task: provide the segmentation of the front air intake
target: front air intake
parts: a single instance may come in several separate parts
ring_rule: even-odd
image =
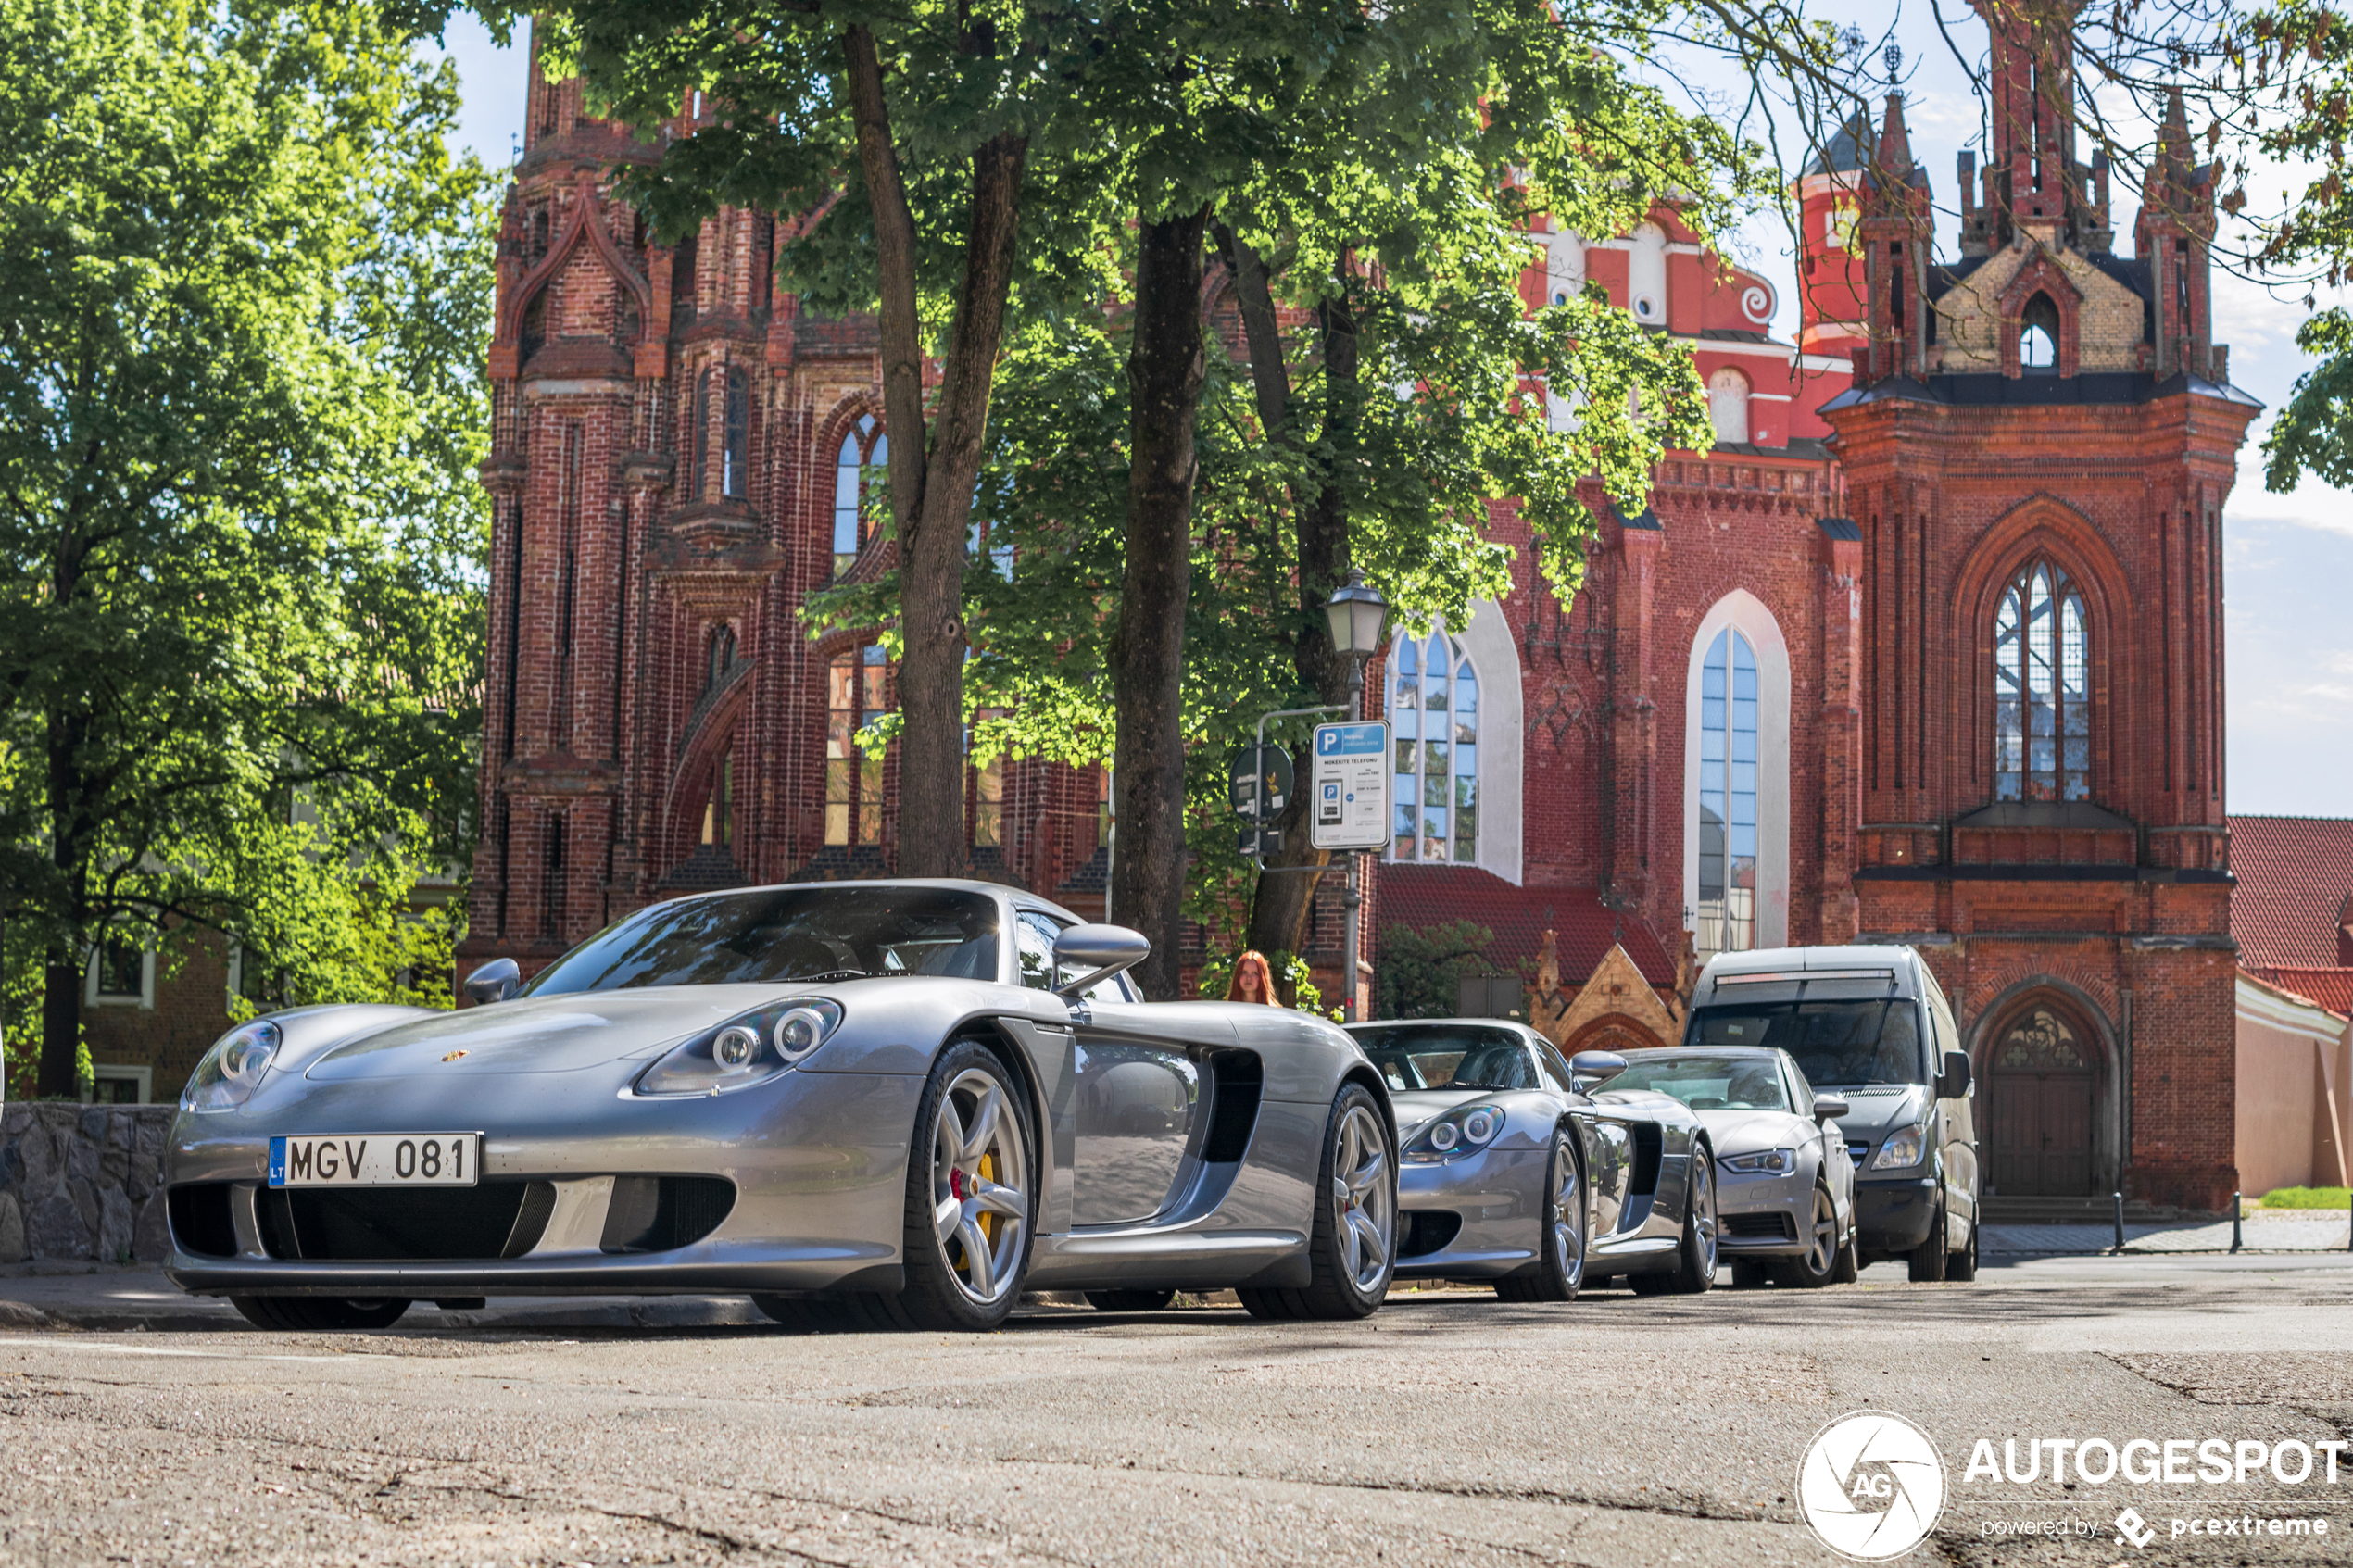
[[[495,1179],[472,1187],[419,1187],[262,1189],[256,1208],[263,1244],[272,1258],[324,1261],[482,1261],[519,1256],[536,1243],[552,1208],[550,1184]]]

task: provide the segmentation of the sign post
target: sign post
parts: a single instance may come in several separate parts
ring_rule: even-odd
[[[1390,833],[1391,772],[1390,726],[1385,721],[1319,724],[1315,730],[1310,836],[1313,847],[1328,850],[1361,850],[1379,847]]]

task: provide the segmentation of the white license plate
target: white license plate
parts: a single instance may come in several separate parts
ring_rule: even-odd
[[[325,1186],[473,1185],[478,1182],[482,1134],[372,1134],[346,1136],[271,1137],[267,1183],[271,1188]]]

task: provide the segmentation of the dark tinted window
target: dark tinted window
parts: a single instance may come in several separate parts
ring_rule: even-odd
[[[997,906],[986,896],[945,889],[854,884],[771,890],[680,900],[645,909],[590,938],[535,978],[526,994],[546,995],[657,985],[786,982],[880,975],[925,974],[994,981],[998,974]]]
[[[1915,1001],[1899,999],[1722,1005],[1696,1010],[1687,1039],[1694,1047],[1772,1047],[1788,1051],[1810,1085],[1832,1086],[1927,1082]]]

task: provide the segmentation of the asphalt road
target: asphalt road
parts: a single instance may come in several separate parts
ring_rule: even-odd
[[[1230,1310],[1115,1317],[1081,1310],[1028,1314],[989,1337],[798,1336],[762,1327],[538,1333],[434,1330],[328,1336],[225,1332],[0,1334],[0,1563],[1404,1563],[1762,1564],[1830,1562],[1793,1506],[1801,1451],[1827,1422],[1864,1407],[1906,1414],[1935,1438],[1950,1483],[1937,1531],[1906,1562],[2353,1562],[2353,1449],[2336,1485],[2277,1481],[2058,1486],[1964,1479],[1976,1439],[2334,1441],[2353,1436],[2353,1266],[2327,1258],[2045,1260],[1987,1267],[1977,1285],[1914,1286],[1882,1266],[1848,1289],[1730,1291],[1692,1299],[1597,1295],[1566,1307],[1510,1307],[1472,1294],[1404,1294],[1362,1324],[1263,1326]],[[2323,1518],[2329,1536],[2171,1537],[2176,1518]],[[2128,1502],[2158,1531],[2145,1549],[2118,1543],[2112,1520]],[[1992,1537],[1994,1524],[2090,1528],[2088,1537]]]

